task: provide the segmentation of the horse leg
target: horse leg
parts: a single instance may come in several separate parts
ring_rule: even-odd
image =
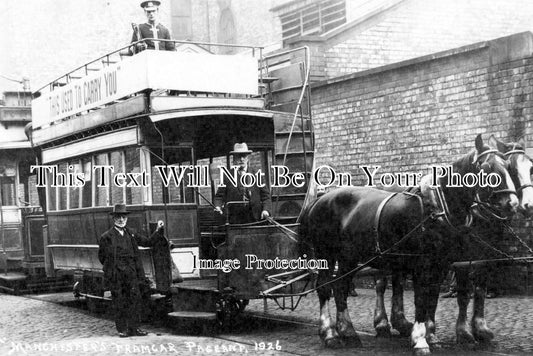
[[[326,347],[336,348],[342,346],[336,329],[333,321],[331,317],[329,303],[331,296],[332,289],[330,285],[318,287],[317,292],[319,298],[320,308],[319,331],[319,337],[323,340]],[[319,286],[331,280],[332,272],[336,261],[330,259],[328,262],[329,269],[325,270],[319,270],[317,282],[318,286]]]
[[[459,269],[455,272],[457,284],[456,292],[457,290],[457,302],[459,309],[458,317],[456,324],[456,342],[459,344],[467,344],[474,343],[475,341],[473,336],[467,328],[467,313],[469,302],[469,285],[470,281],[468,276],[469,272],[467,270]]]
[[[473,313],[471,324],[472,333],[476,341],[484,343],[490,342],[494,337],[494,335],[487,325],[486,319],[484,317],[484,312],[485,298],[487,290],[487,280],[488,274],[486,269],[484,269],[479,277],[474,280]]]
[[[429,345],[435,348],[439,347],[440,341],[436,335],[436,326],[435,319],[436,311],[438,303],[440,287],[441,283],[441,279],[437,279],[441,276],[434,275],[437,280],[433,279],[433,283],[429,284],[427,289],[426,300],[426,334],[427,332],[426,339]]]
[[[350,288],[351,280],[350,275],[336,282],[333,288],[337,312],[337,318],[336,322],[337,326],[337,331],[345,344],[350,347],[361,347],[362,344],[353,326],[347,307],[347,299]],[[350,265],[345,261],[340,260],[339,263],[339,277],[350,271]]]
[[[375,276],[376,304],[374,312],[374,325],[376,332],[376,337],[391,337],[391,327],[388,320],[384,303],[384,294],[387,287],[387,279],[386,275],[381,273]]]
[[[391,319],[392,327],[399,332],[401,336],[409,336],[411,332],[413,327],[413,323],[409,322],[406,318],[404,312],[404,304],[403,297],[405,278],[404,274],[401,272],[395,272],[392,276],[392,293]]]
[[[422,283],[422,279],[419,273],[414,273],[413,276],[414,293],[415,311],[415,322],[410,336],[414,354],[417,356],[430,355],[430,349],[426,339],[426,332],[425,321],[426,317],[425,294],[425,289]]]

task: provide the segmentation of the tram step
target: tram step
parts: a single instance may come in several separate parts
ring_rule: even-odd
[[[275,132],[276,137],[277,136],[296,135],[301,135],[304,133],[307,135],[309,135],[313,132],[309,130],[302,131],[298,130],[292,130],[294,131],[287,130],[289,131],[279,131]]]
[[[292,155],[305,155],[303,154],[309,155],[314,153],[314,151],[310,151],[312,150],[308,151],[305,152],[303,151],[294,152],[290,152],[276,153],[277,158],[278,157],[282,157],[286,154],[287,156]]]
[[[176,312],[167,313],[167,317],[170,322],[170,326],[181,331],[179,333],[190,333],[198,335],[214,335],[217,331],[217,314],[213,312],[185,311],[180,311]]]
[[[218,315],[214,312],[210,312],[190,311],[176,311],[167,314],[169,318],[184,319],[205,320],[216,320]]]
[[[265,83],[271,83],[280,79],[277,77],[261,77],[263,78],[258,78],[258,80],[261,79]]]

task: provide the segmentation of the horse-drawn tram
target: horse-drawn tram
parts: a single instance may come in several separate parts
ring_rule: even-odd
[[[218,45],[175,41],[177,51],[144,51],[132,56],[123,54],[126,47],[105,55],[66,74],[36,92],[32,105],[33,114],[32,143],[41,153],[40,167],[36,167],[40,184],[46,187],[46,214],[48,229],[46,252],[47,271],[50,275],[65,274],[73,275],[76,281],[76,292],[92,301],[107,297],[103,281],[102,267],[97,257],[99,236],[110,227],[109,213],[113,204],[124,203],[130,213],[129,226],[148,235],[150,221],[165,220],[165,232],[172,245],[171,256],[184,279],[182,284],[170,284],[168,271],[160,268],[150,249],[142,249],[144,268],[153,290],[161,295],[172,295],[173,318],[201,317],[212,318],[231,315],[243,309],[249,299],[273,296],[288,296],[309,287],[309,274],[300,262],[295,235],[298,229],[297,219],[306,201],[312,198],[310,179],[313,163],[313,133],[310,115],[308,78],[309,70],[307,48],[293,50],[264,57],[261,48],[247,46],[241,55],[217,55],[205,49],[215,50]],[[221,179],[231,176],[229,153],[235,144],[244,142],[252,151],[249,166],[263,173],[264,182],[269,185],[274,174],[282,175],[282,183],[271,189],[273,206],[270,219],[257,223],[231,224],[232,204],[226,204],[225,215],[215,214],[212,202]],[[299,177],[299,185],[284,184],[295,177]]]

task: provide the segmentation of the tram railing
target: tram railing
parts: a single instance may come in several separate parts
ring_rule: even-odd
[[[249,50],[254,58],[258,53],[259,68],[263,68],[263,47],[232,44],[227,44],[191,41],[171,40],[158,39],[150,38],[146,38],[121,47],[111,52],[107,53],[76,68],[58,77],[34,92],[34,97],[46,90],[52,92],[55,88],[63,86],[83,77],[88,75],[92,72],[101,70],[111,65],[122,61],[124,57],[128,57],[134,54],[130,51],[138,44],[148,41],[161,42],[171,42],[175,44],[189,44],[208,47],[207,52],[213,47],[224,47],[245,49]],[[263,84],[263,73],[259,70],[259,85]],[[240,53],[235,54],[239,55]]]

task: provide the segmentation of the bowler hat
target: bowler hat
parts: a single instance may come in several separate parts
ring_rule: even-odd
[[[147,11],[154,10],[156,10],[159,5],[160,5],[160,1],[154,0],[156,1],[144,1],[139,5]]]
[[[248,147],[246,143],[235,143],[234,148],[234,150],[229,153],[232,154],[248,154],[252,153],[252,151],[248,149]]]
[[[128,214],[131,213],[126,210],[126,205],[124,204],[117,204],[113,207],[113,211],[110,212],[110,216],[111,215]]]

